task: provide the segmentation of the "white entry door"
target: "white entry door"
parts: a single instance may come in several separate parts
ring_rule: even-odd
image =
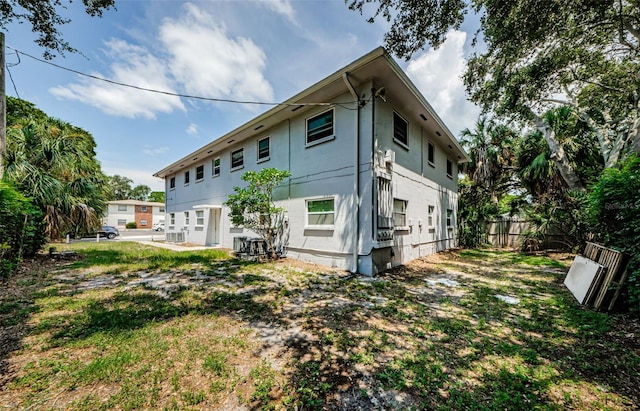
[[[211,246],[220,244],[220,237],[219,239],[220,231],[220,225],[221,209],[217,208],[210,208],[209,211],[209,222],[207,232],[206,245]]]

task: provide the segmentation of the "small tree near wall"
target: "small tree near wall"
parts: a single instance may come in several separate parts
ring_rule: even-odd
[[[277,249],[276,245],[279,237],[282,232],[283,215],[284,209],[276,206],[273,200],[273,193],[276,187],[292,174],[288,171],[281,170],[274,168],[265,168],[258,172],[252,171],[245,172],[241,179],[249,184],[246,188],[234,187],[235,194],[231,194],[225,203],[230,209],[229,217],[235,226],[243,226],[259,235],[266,242],[270,258],[277,258]]]

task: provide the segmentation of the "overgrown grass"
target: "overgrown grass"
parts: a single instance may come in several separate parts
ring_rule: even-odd
[[[562,284],[566,262],[543,257],[488,250],[465,250],[391,272],[376,279],[364,279],[286,263],[243,263],[220,251],[174,252],[121,242],[73,244],[83,258],[16,278],[16,293],[0,299],[0,324],[5,330],[24,329],[14,351],[5,357],[3,372],[10,376],[0,388],[0,403],[14,409],[132,410],[137,409],[187,410],[243,407],[254,410],[285,409],[406,409],[463,410],[541,409],[622,410],[639,408],[640,354],[626,333],[616,333],[621,318],[580,308]],[[505,303],[499,296],[510,296],[516,304]],[[439,282],[443,277],[456,282]]]

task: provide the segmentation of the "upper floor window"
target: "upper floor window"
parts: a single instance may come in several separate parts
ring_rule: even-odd
[[[447,175],[449,178],[453,178],[453,165],[451,161],[452,160],[447,159],[446,164],[446,171]]]
[[[408,125],[407,121],[394,111],[393,116],[393,138],[396,143],[398,143],[408,149]]]
[[[428,163],[429,165],[434,166],[435,152],[435,148],[433,144],[432,143],[428,143],[428,157],[427,155]]]
[[[258,161],[265,161],[269,159],[270,155],[270,139],[271,138],[267,137],[258,141]]]
[[[220,158],[216,158],[212,160],[212,176],[215,177],[220,175]]]
[[[231,153],[231,169],[232,171],[243,167],[243,149],[241,148]]]
[[[395,199],[393,201],[393,213],[394,227],[406,227],[407,225],[406,213],[407,205],[407,201],[403,200]]]
[[[159,210],[160,213],[164,213],[165,212],[165,208],[164,207],[160,207]]]
[[[147,206],[141,206],[140,209],[141,212],[147,212],[148,210],[147,211]]]
[[[175,189],[175,177],[171,177],[170,180],[170,185],[169,183],[170,189]]]
[[[306,144],[310,145],[323,142],[334,138],[334,110],[331,109],[306,120]]]
[[[333,226],[335,221],[334,198],[324,198],[326,199],[311,200],[307,200],[307,226]]]
[[[186,171],[184,174],[184,185],[188,185],[190,181],[190,171]]]
[[[204,176],[204,165],[201,165],[196,167],[196,181],[202,180]]]
[[[127,205],[118,205],[118,211],[127,211]]]

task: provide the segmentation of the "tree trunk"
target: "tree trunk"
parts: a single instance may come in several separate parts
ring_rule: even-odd
[[[555,133],[546,121],[541,117],[532,113],[534,118],[537,129],[542,133],[551,151],[551,156],[554,160],[558,170],[563,179],[571,190],[584,191],[585,189],[583,185],[565,154],[564,149],[557,139]]]

